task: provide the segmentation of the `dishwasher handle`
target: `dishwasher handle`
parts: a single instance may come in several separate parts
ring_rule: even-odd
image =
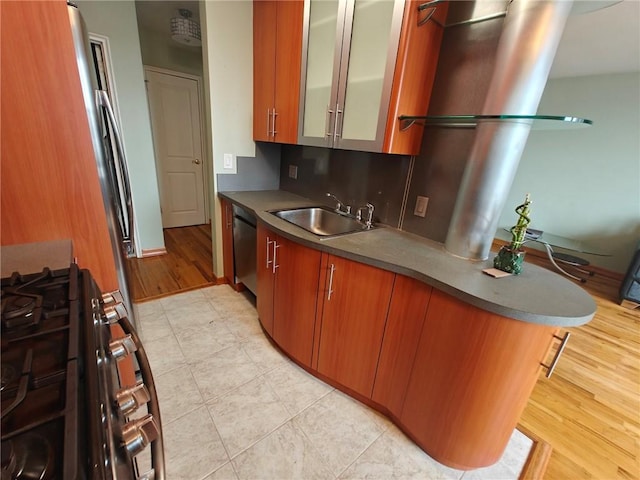
[[[255,215],[251,213],[245,209],[234,204],[233,207],[233,217],[238,219],[251,226],[256,229],[256,220]]]
[[[251,228],[256,229],[256,225],[252,223],[245,218],[234,214],[234,220],[237,220],[247,225]]]

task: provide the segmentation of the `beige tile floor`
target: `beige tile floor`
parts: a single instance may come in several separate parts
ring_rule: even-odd
[[[466,472],[449,468],[434,461],[416,446],[385,417],[309,375],[277,351],[264,336],[258,322],[256,309],[249,294],[238,293],[223,284],[135,305],[139,332],[150,360],[159,397],[164,436],[167,476],[168,480],[269,479],[411,479],[514,479],[518,477],[531,446],[531,441],[519,432],[515,432],[501,461],[492,467]]]

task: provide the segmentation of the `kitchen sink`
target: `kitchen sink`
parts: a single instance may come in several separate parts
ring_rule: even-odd
[[[319,236],[327,237],[347,234],[367,230],[366,225],[355,219],[338,213],[326,207],[306,207],[302,208],[288,209],[269,212],[278,217]]]

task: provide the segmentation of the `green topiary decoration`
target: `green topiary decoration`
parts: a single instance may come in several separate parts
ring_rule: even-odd
[[[519,217],[516,225],[511,228],[512,240],[508,246],[502,246],[494,260],[494,268],[517,275],[522,272],[522,265],[524,260],[525,252],[521,249],[526,237],[527,228],[531,220],[529,216],[531,200],[529,194],[527,194],[524,203],[518,206],[515,210]]]
[[[529,217],[531,200],[530,202],[530,194],[527,194],[525,198],[525,202],[517,207],[515,210],[519,217],[516,225],[511,228],[512,240],[510,247],[514,250],[519,250],[524,242],[526,234],[527,228],[531,221]]]

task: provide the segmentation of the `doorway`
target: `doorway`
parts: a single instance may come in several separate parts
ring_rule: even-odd
[[[211,229],[209,215],[208,183],[204,123],[204,108],[201,77],[171,70],[144,66],[145,79],[153,137],[163,230],[166,249],[165,254],[146,258],[134,259],[128,263],[132,279],[132,297],[138,302],[215,284],[216,279],[213,273]]]
[[[157,169],[163,229],[206,224],[209,220],[208,215],[207,178],[205,174],[206,168],[203,125],[202,81],[200,77],[174,71],[144,66]]]

